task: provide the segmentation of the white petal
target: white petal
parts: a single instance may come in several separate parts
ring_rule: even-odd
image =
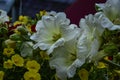
[[[60,39],[55,42],[55,43],[51,45],[49,49],[47,51],[48,55],[53,52],[53,50],[59,46],[65,45],[64,44],[65,41],[64,38],[60,38]]]
[[[66,41],[68,41],[74,38],[79,36],[80,34],[80,28],[77,27],[77,25],[71,24],[71,25],[63,27],[62,27],[61,31],[62,33],[62,37],[64,37]]]
[[[62,80],[66,80],[68,76],[68,78],[70,78],[74,76],[76,72],[76,68],[80,67],[85,62],[85,58],[84,58],[80,60],[79,59],[79,58],[74,60],[70,59],[72,58],[71,55],[72,57],[71,53],[75,53],[76,56],[77,52],[76,54],[77,50],[76,46],[77,48],[76,42],[77,44],[77,39],[72,39],[74,40],[68,41],[64,44],[64,46],[59,47],[54,50],[52,54],[52,59],[51,57],[50,64],[51,68],[55,68],[57,73],[57,76]]]
[[[78,43],[78,54],[77,55],[79,59],[83,58],[87,58],[88,56],[88,54],[90,50],[90,45],[87,40],[87,35],[88,34],[84,33],[80,36]]]
[[[66,65],[66,61],[65,63],[66,59],[67,55],[68,57],[68,53],[66,53],[66,49],[65,51],[64,47],[58,47],[60,48],[56,48],[52,54],[53,55],[52,58],[51,57],[49,64],[50,62],[50,66],[51,68],[55,68],[56,69],[56,73],[58,77],[62,80],[66,80],[67,78],[67,72],[66,74],[67,70],[66,72],[68,65]]]
[[[115,21],[115,19],[120,19],[119,15],[120,16],[119,12],[120,14],[120,7],[119,3],[120,5],[120,0],[107,0],[102,7],[101,9],[101,6],[100,7],[100,8],[105,15],[106,16],[107,16],[110,21]],[[100,4],[96,4],[99,5],[102,5]]]
[[[2,10],[0,10],[0,23],[5,23],[3,22],[9,21],[9,17],[7,16],[7,12]]]
[[[80,24],[81,29],[83,30],[82,35],[81,34],[78,42],[78,54],[77,55],[80,60],[83,60],[89,58],[91,60],[92,57],[97,53],[100,46],[100,40],[99,39],[104,30],[105,29],[101,27],[103,26],[98,25],[101,24],[97,21],[95,20],[97,20],[94,16],[90,15],[89,15],[84,18],[86,19],[81,19]],[[100,28],[100,32],[99,30]]]
[[[38,22],[36,26],[36,30],[37,32],[33,34],[30,38],[36,42],[37,42],[34,46],[34,48],[37,48],[38,47],[43,50],[47,50],[48,54],[52,53],[56,47],[57,48],[58,46],[62,46],[64,43],[64,42],[69,40],[73,38],[74,38],[75,35],[76,37],[77,32],[76,32],[77,30],[76,28],[76,31],[75,31],[72,28],[68,29],[70,28],[66,28],[67,25],[68,27],[70,22],[68,18],[67,20],[65,13],[60,12],[62,13],[56,13],[55,15],[51,16],[52,15],[47,15],[43,16],[41,20],[39,21]],[[61,36],[57,41],[53,41],[53,39],[54,35],[58,35],[61,34]],[[65,30],[69,30],[65,32],[63,32],[65,31],[61,29],[64,28]],[[65,35],[65,36],[62,35],[66,34]],[[73,34],[71,33],[74,33],[74,35]],[[69,36],[72,35],[73,35],[73,36]],[[68,32],[70,33],[67,33]]]
[[[67,74],[69,78],[73,77],[75,75],[76,71],[77,68],[81,66],[85,63],[85,58],[82,60],[76,59],[72,65],[67,69]]]
[[[108,18],[109,17],[107,17],[101,12],[99,12],[94,15],[97,17],[98,17],[98,19],[101,23],[101,24],[104,28],[108,28],[110,30],[115,30],[120,29],[120,25],[116,25],[111,22]]]
[[[52,45],[48,44],[42,43],[38,43],[34,45],[33,48],[35,49],[39,47],[41,50],[46,50],[47,49]]]
[[[91,44],[91,49],[88,55],[90,60],[94,57],[93,56],[97,54],[98,53],[99,45],[100,47],[99,42],[96,38]]]
[[[43,29],[44,27],[44,25],[42,21],[40,20],[39,20],[36,25],[35,29],[37,30],[35,31],[40,31],[42,27]]]
[[[45,30],[51,32],[49,33],[59,32],[59,26],[56,26],[55,22],[56,20],[54,17],[50,16],[43,16],[42,19],[45,29]]]

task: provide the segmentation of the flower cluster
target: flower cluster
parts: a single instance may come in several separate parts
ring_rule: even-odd
[[[53,11],[49,12],[44,11],[40,11],[40,13],[36,14],[36,18],[34,18],[34,19],[29,16],[19,16],[19,20],[12,23],[11,22],[5,11],[1,10],[0,11],[0,45],[1,43],[0,50],[0,80],[56,80],[115,80],[119,78],[120,80],[120,41],[119,43],[120,37],[120,0],[108,0],[104,3],[98,4],[96,4],[96,9],[98,10],[94,15],[92,14],[86,15],[85,18],[80,19],[80,21],[79,26],[75,24],[71,24],[69,19],[67,18],[65,13],[63,12],[58,12],[58,13]]]

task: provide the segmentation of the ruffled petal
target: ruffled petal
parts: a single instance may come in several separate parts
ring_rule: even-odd
[[[41,20],[37,22],[36,29],[37,32],[33,34],[30,38],[36,42],[35,46],[34,44],[34,49],[39,47],[42,50],[47,50],[48,54],[52,53],[54,49],[58,47],[63,45],[66,41],[70,41],[69,40],[74,38],[79,32],[79,30],[77,30],[77,26],[76,25],[72,25],[68,24],[70,23],[69,19],[66,18],[66,14],[62,12],[58,13],[57,13],[53,15],[50,15],[50,14],[42,16],[42,19]]]
[[[60,38],[60,39],[55,42],[55,43],[51,45],[49,49],[47,51],[48,55],[53,52],[53,51],[56,47],[64,45],[65,40],[63,39],[65,38]]]
[[[79,36],[80,34],[80,28],[77,27],[77,25],[73,24],[70,25],[65,27],[62,27],[61,31],[62,33],[62,37],[65,38],[66,41],[68,41],[74,38]]]
[[[96,13],[95,15],[98,19],[100,22],[102,26],[102,27],[107,28],[110,30],[115,30],[120,29],[120,25],[116,25],[111,22],[108,18],[109,17],[107,17],[101,12]]]
[[[83,32],[82,33],[80,36],[79,40],[78,41],[78,54],[77,55],[80,60],[88,59],[87,60],[89,59],[90,62],[91,60],[91,59],[96,53],[97,55],[98,50],[100,46],[100,42],[101,44],[100,39],[100,38],[104,30],[104,29],[97,20],[96,17],[90,14],[91,15],[86,16],[85,19],[81,19],[80,24],[80,26]]]

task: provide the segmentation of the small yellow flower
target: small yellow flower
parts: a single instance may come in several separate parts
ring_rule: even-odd
[[[107,55],[106,57],[104,57],[105,60],[109,60]]]
[[[27,61],[26,66],[26,67],[29,71],[38,72],[40,68],[40,64],[38,63],[36,62],[38,61],[33,60],[31,61]]]
[[[79,76],[81,80],[88,80],[89,73],[88,72],[86,69],[81,69],[78,73]]]
[[[49,55],[44,51],[40,51],[40,55],[42,59],[49,60]]]
[[[21,16],[23,15],[19,16],[19,21],[23,23],[21,24],[27,24],[28,20],[28,17],[26,16]]]
[[[101,62],[98,62],[98,64],[97,68],[106,68],[106,67],[105,63]]]
[[[23,57],[19,56],[21,55],[16,54],[14,55],[13,55],[11,59],[13,63],[17,66],[21,67],[24,66],[24,61]]]
[[[22,34],[16,29],[14,29],[14,32],[17,34]]]
[[[42,11],[40,11],[40,16],[46,15],[47,12],[44,10]]]
[[[4,72],[2,71],[0,71],[0,80],[3,80],[4,76]]]
[[[29,24],[27,24],[26,27],[29,32],[33,32],[31,30],[31,25]]]
[[[13,54],[15,53],[13,48],[4,48],[3,54],[9,57]]]
[[[20,21],[15,21],[13,24],[13,26],[16,26],[22,24]]]
[[[40,74],[35,72],[27,71],[26,73],[25,71],[24,78],[26,80],[41,80],[41,78]]]
[[[13,62],[10,60],[8,60],[4,62],[3,65],[4,68],[9,69],[13,68]]]

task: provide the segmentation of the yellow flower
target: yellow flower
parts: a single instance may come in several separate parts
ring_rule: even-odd
[[[105,63],[101,62],[98,62],[98,64],[97,68],[106,68],[106,67]]]
[[[105,60],[109,60],[107,55],[106,57],[104,57]]]
[[[81,80],[88,80],[89,73],[88,72],[86,69],[81,69],[78,73],[79,76]]]
[[[16,29],[14,29],[14,32],[17,34],[22,34]]]
[[[3,54],[9,57],[13,54],[15,53],[13,48],[4,48]]]
[[[13,24],[13,26],[16,26],[22,24],[20,21],[15,21]]]
[[[49,60],[49,55],[44,51],[40,51],[40,55],[42,59]]]
[[[0,71],[0,80],[3,80],[4,74],[4,72],[2,71]]]
[[[27,24],[28,20],[28,17],[26,16],[21,16],[23,15],[19,16],[19,21],[23,23],[21,24]]]
[[[26,80],[41,80],[41,78],[40,74],[35,72],[27,71],[26,73],[25,71],[24,78]]]
[[[4,62],[3,67],[7,69],[9,69],[13,68],[13,62],[10,60],[8,60]]]
[[[44,10],[42,11],[40,11],[40,16],[46,15],[47,12]]]
[[[33,32],[31,30],[31,25],[29,24],[27,24],[26,27],[29,32]]]
[[[38,63],[36,62],[38,61],[33,60],[31,61],[27,61],[26,66],[26,68],[30,71],[34,72],[38,72],[40,68],[40,64]]]
[[[16,54],[11,57],[13,58],[11,58],[13,63],[17,66],[22,67],[24,64],[24,60],[20,55]]]

